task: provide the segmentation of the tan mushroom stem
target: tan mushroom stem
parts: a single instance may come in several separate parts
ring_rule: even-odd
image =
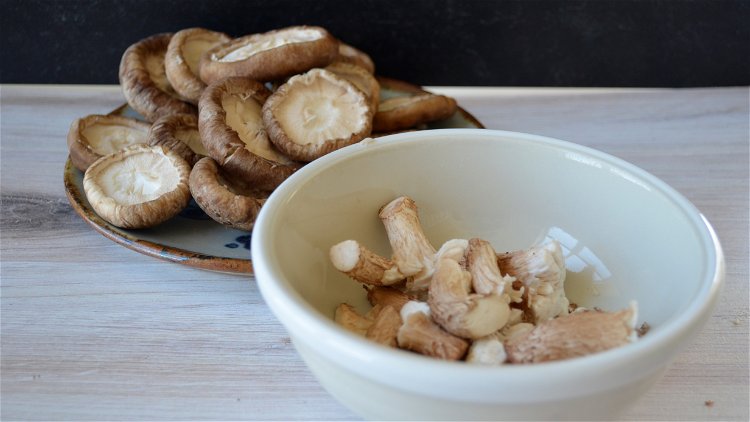
[[[433,266],[439,259],[450,259],[459,263],[462,268],[466,267],[467,263],[466,259],[467,257],[467,251],[469,244],[468,240],[464,239],[450,239],[444,243],[437,251],[433,260]]]
[[[513,337],[506,342],[506,349],[510,363],[534,363],[559,360],[582,356],[607,350],[627,344],[637,340],[636,322],[637,318],[637,307],[633,301],[628,308],[617,312],[582,312],[542,322],[527,334],[523,336]]]
[[[507,357],[503,343],[498,339],[490,337],[485,337],[473,341],[469,349],[466,359],[466,362],[487,365],[501,365],[506,361]]]
[[[535,246],[527,250],[510,252],[498,255],[498,264],[501,272],[514,277],[524,285],[526,289],[527,310],[531,315],[532,322],[536,323],[557,317],[568,313],[569,302],[564,292],[564,282],[566,271],[562,251],[558,242],[552,241],[544,244]]]
[[[512,284],[515,278],[510,276],[503,276],[498,265],[496,252],[489,242],[483,239],[473,238],[468,241],[468,247],[466,251],[467,266],[471,275],[472,283],[475,292],[483,295],[494,294],[502,295],[507,294],[509,299],[519,303],[522,299],[522,291],[513,291]]]
[[[397,338],[398,346],[404,349],[410,350],[423,355],[434,357],[446,360],[459,360],[465,355],[469,346],[468,342],[445,331],[438,325],[424,312],[412,312],[405,316],[402,308],[402,318],[404,322],[398,332]]]
[[[366,317],[358,313],[354,307],[346,303],[342,303],[335,309],[334,321],[349,331],[364,336],[373,323],[372,319]]]
[[[413,277],[411,283],[418,287],[426,288],[434,266],[433,262],[436,252],[424,233],[420,223],[416,203],[411,198],[402,196],[385,205],[379,212],[379,216],[385,227],[394,255],[394,260],[402,274],[408,277]]]
[[[434,320],[447,331],[455,335],[466,338],[475,339],[486,336],[502,328],[507,322],[510,316],[510,309],[507,301],[503,296],[495,294],[486,295],[472,294],[467,287],[471,285],[471,276],[469,272],[462,269],[456,261],[449,259],[441,259],[437,264],[429,289],[428,301]]]
[[[372,305],[391,306],[395,309],[400,312],[402,308],[406,303],[415,299],[415,297],[409,295],[398,289],[391,287],[386,287],[376,286],[376,287],[367,287],[367,296],[368,302]]]
[[[398,311],[393,306],[388,305],[380,307],[371,325],[366,332],[366,338],[390,347],[397,347],[397,334],[402,324],[402,320]]]
[[[399,282],[405,278],[399,271],[397,266],[391,260],[378,255],[354,240],[346,240],[331,247],[329,253],[330,259],[335,268],[357,281],[374,286],[389,285]]]
[[[527,334],[536,327],[532,324],[527,322],[522,322],[512,325],[507,325],[500,330],[495,336],[499,340],[503,341],[507,341],[527,335]]]

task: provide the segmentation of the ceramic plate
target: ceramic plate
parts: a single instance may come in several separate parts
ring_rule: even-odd
[[[83,173],[73,166],[68,158],[65,167],[64,180],[67,197],[75,211],[96,230],[106,237],[128,248],[153,257],[201,269],[232,273],[253,274],[250,250],[251,233],[226,227],[210,219],[192,200],[186,209],[177,216],[155,227],[147,229],[129,230],[119,228],[110,224],[97,215],[86,198],[82,184]],[[460,107],[453,117],[427,125],[427,129],[444,128],[483,128],[482,123]],[[381,97],[386,98],[411,94],[422,91],[420,87],[396,80],[385,78],[378,78],[381,85]],[[142,118],[125,104],[110,113]]]

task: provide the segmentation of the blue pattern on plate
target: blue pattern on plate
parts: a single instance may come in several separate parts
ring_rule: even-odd
[[[225,243],[225,247],[232,249],[235,249],[241,246],[246,250],[250,250],[251,239],[251,235],[243,235],[235,238],[236,243],[234,242],[226,244]]]
[[[180,217],[195,220],[209,220],[211,219],[198,205],[192,197],[189,203],[179,214]]]

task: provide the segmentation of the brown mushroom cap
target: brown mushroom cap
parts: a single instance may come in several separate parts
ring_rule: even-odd
[[[77,119],[72,123],[67,136],[67,143],[72,164],[81,171],[85,171],[94,162],[100,158],[130,145],[147,143],[147,137],[150,125],[135,119],[113,115],[90,115],[85,117]]]
[[[338,41],[323,28],[314,26],[294,26],[262,33],[244,36],[210,49],[201,59],[200,68],[200,78],[208,84],[228,76],[246,76],[259,81],[273,81],[317,67],[322,67],[332,62],[338,56]]]
[[[163,115],[182,113],[196,113],[194,106],[186,102],[176,93],[166,77],[164,62],[165,55],[172,35],[171,33],[161,33],[143,39],[128,47],[122,57],[119,69],[119,78],[123,93],[129,105],[151,123]]]
[[[152,227],[173,217],[188,205],[190,198],[188,183],[190,165],[178,155],[164,147],[137,144],[100,158],[89,167],[84,175],[83,184],[86,195],[93,209],[104,219],[116,226],[124,228],[141,228]]]
[[[443,95],[433,94],[425,93],[408,96],[393,97],[380,102],[378,109],[373,118],[373,130],[379,132],[384,131],[396,131],[411,128],[417,125],[444,119],[454,114],[457,109],[457,104],[454,99]]]
[[[338,55],[335,62],[343,62],[353,64],[361,67],[371,74],[375,74],[375,64],[369,55],[362,51],[346,43],[339,41]]]
[[[184,159],[192,166],[207,153],[199,134],[197,116],[192,114],[171,114],[173,115],[164,116],[155,121],[148,132],[148,143],[151,145],[160,145],[170,149],[179,155]]]
[[[369,100],[373,113],[377,111],[380,100],[380,85],[376,78],[370,73],[359,65],[337,61],[325,67],[325,69],[330,71],[352,83],[364,93]]]
[[[169,42],[165,55],[165,66],[166,76],[174,90],[180,95],[193,104],[197,104],[201,94],[207,85],[199,77],[199,70],[200,58],[205,52],[218,45],[230,41],[231,37],[226,34],[202,28],[188,28],[176,32]]]
[[[209,155],[231,174],[257,186],[261,189],[272,190],[301,166],[279,152],[269,140],[262,119],[261,110],[270,93],[261,83],[244,77],[230,77],[208,86],[202,95],[199,104],[199,133]]]
[[[311,161],[328,153],[359,141],[369,135],[372,122],[372,110],[364,93],[353,84],[329,71],[322,69],[313,69],[306,73],[294,76],[269,97],[263,107],[263,120],[271,140],[280,150],[293,159],[303,161]]]
[[[195,164],[189,178],[189,184],[192,195],[196,202],[211,218],[220,223],[237,229],[251,231],[264,200],[269,196],[268,192],[252,188],[241,180],[227,175],[211,157],[204,157]]]

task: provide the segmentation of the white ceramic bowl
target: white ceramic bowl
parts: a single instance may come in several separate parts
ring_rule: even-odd
[[[601,419],[613,417],[656,382],[676,354],[695,336],[715,305],[724,276],[723,252],[711,227],[698,210],[680,194],[647,172],[610,155],[571,143],[534,135],[477,129],[446,129],[398,134],[344,148],[307,165],[281,185],[263,206],[254,229],[251,249],[256,278],[266,302],[291,335],[294,346],[322,385],[335,397],[359,415],[372,419]],[[639,322],[648,321],[652,330],[636,343],[591,356],[546,364],[490,367],[440,361],[404,351],[386,348],[346,332],[331,321],[335,307],[342,301],[368,309],[362,286],[337,272],[328,261],[329,246],[346,239],[356,239],[384,256],[391,253],[377,213],[380,206],[400,195],[408,195],[415,199],[426,234],[436,247],[449,238],[480,237],[489,240],[498,251],[524,248],[550,237],[563,245],[568,273],[565,292],[578,305],[614,310],[626,307],[630,299],[639,302]]]

